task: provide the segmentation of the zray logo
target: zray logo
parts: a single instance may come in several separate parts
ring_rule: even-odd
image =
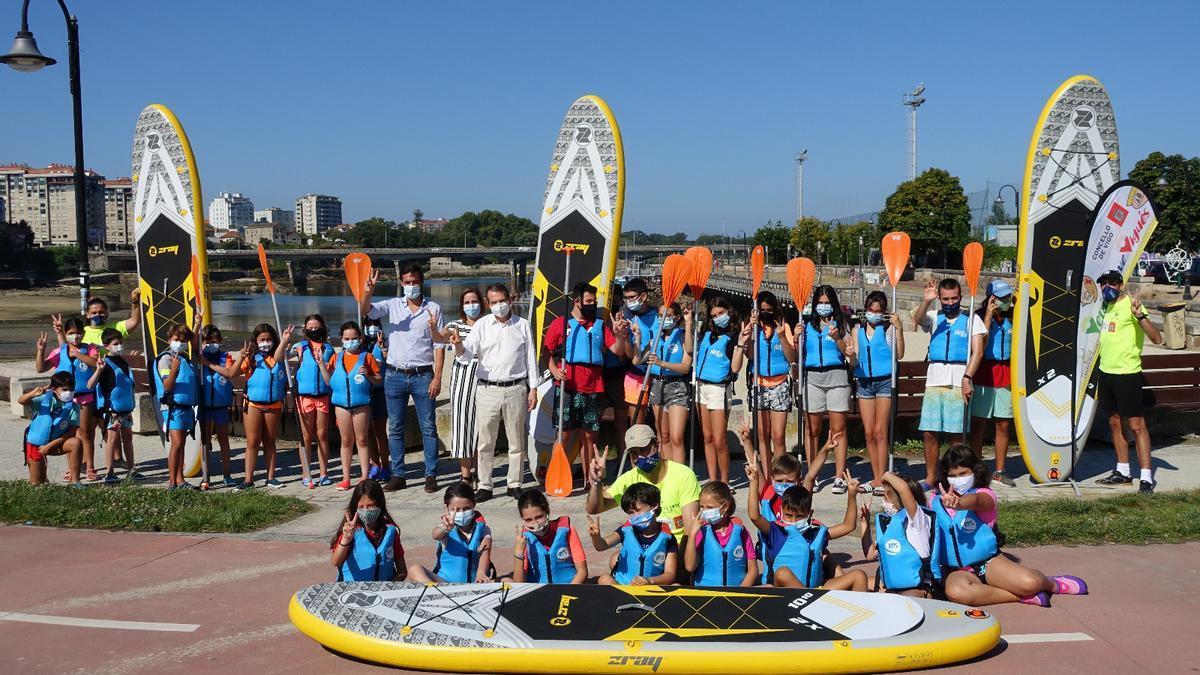
[[[364,608],[374,607],[383,601],[378,595],[365,593],[360,591],[352,591],[341,596],[340,600],[343,605]]]
[[[566,243],[559,239],[554,242],[554,251],[561,251],[567,248],[571,248],[582,253],[586,256],[591,245],[590,244]]]
[[[151,257],[155,257],[160,254],[165,254],[169,253],[178,255],[179,251],[179,245],[173,245],[169,246],[164,246],[160,247],[154,246],[149,247],[148,254]]]
[[[579,598],[574,596],[562,595],[556,612],[556,616],[550,619],[550,624],[557,627],[561,627],[569,625],[572,622],[568,616],[570,602]]]
[[[1079,130],[1089,130],[1094,127],[1095,113],[1090,107],[1080,106],[1075,109],[1072,113],[1072,125]]]
[[[575,142],[581,145],[586,145],[591,143],[594,132],[593,127],[590,125],[585,123],[577,126],[575,130]]]

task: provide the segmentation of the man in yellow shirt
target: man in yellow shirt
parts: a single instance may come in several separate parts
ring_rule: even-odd
[[[129,318],[122,321],[110,322],[108,305],[104,299],[97,296],[90,298],[87,302],[84,333],[82,340],[82,344],[92,344],[103,347],[102,335],[104,330],[112,328],[120,332],[123,337],[136,330],[141,324],[140,289],[135,289],[130,294],[131,306]]]
[[[1122,422],[1126,422],[1134,435],[1140,470],[1139,493],[1153,493],[1150,437],[1143,418],[1142,393],[1144,385],[1141,356],[1145,337],[1149,336],[1154,344],[1162,344],[1162,336],[1149,319],[1147,312],[1136,298],[1122,292],[1123,274],[1113,269],[1098,278],[1104,303],[1101,317],[1099,349],[1099,382],[1098,405],[1100,410],[1107,410],[1117,461],[1116,467],[1110,475],[1096,482],[1108,485],[1131,485],[1133,481],[1129,461],[1129,446],[1124,434]]]

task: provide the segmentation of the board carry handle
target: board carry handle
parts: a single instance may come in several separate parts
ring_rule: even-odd
[[[656,608],[640,603],[629,603],[627,604],[621,605],[616,608],[616,612],[639,611],[645,612],[651,614],[656,614]]]

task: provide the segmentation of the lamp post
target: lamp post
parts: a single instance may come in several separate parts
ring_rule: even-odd
[[[1185,301],[1191,299],[1191,266],[1192,248],[1190,238],[1190,223],[1186,219],[1181,230],[1184,246],[1188,259],[1188,265],[1183,272],[1184,284],[1183,297]],[[1191,198],[1191,186],[1186,163],[1181,173],[1184,184],[1185,198]],[[1171,171],[1167,168],[1155,183],[1158,188],[1163,188],[1169,185],[1167,175]]]
[[[74,175],[76,223],[76,233],[79,249],[80,312],[85,315],[89,286],[90,266],[88,256],[88,237],[84,159],[80,76],[78,23],[76,17],[71,15],[63,0],[57,0],[67,26],[69,74],[70,89],[73,101],[74,149],[75,158]],[[8,54],[0,57],[0,63],[5,63],[18,72],[35,72],[47,66],[53,65],[58,61],[42,54],[38,48],[34,37],[28,26],[28,12],[29,0],[22,0],[21,27]]]
[[[1014,206],[1018,220],[1020,216],[1020,194],[1016,187],[1010,184],[1004,184],[999,189],[994,204],[999,206],[1003,209],[1005,205],[1005,201],[1003,199],[1003,190],[1007,188],[1012,190],[1014,199]],[[997,234],[997,241],[998,239],[998,232]]]

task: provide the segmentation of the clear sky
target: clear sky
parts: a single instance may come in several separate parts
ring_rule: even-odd
[[[584,93],[598,93],[612,105],[623,132],[627,166],[625,229],[689,233],[751,230],[769,220],[794,218],[794,152],[806,147],[806,214],[834,217],[878,209],[905,173],[905,113],[900,96],[923,80],[929,100],[919,112],[919,169],[938,165],[961,177],[967,190],[1020,179],[1032,126],[1048,95],[1072,73],[1098,76],[1115,102],[1125,171],[1150,151],[1200,155],[1196,130],[1199,2],[953,2],[382,2],[236,1],[178,2],[67,0],[80,19],[87,165],[110,177],[128,176],[132,128],[142,106],[164,102],[178,114],[193,141],[207,200],[221,190],[246,192],[258,208],[292,205],[306,191],[339,195],[347,222],[376,215],[403,221],[418,207],[430,218],[489,208],[537,218],[556,129],[570,101]],[[71,162],[72,144],[64,23],[52,0],[32,0],[31,26],[42,50],[61,64],[32,75],[0,68],[0,162]],[[0,49],[19,26],[19,2],[0,5]]]

